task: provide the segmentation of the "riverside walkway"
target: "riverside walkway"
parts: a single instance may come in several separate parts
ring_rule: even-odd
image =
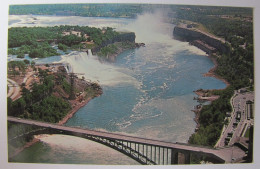
[[[64,126],[60,126],[60,125],[42,122],[24,119],[17,118],[8,116],[8,121],[10,122],[19,123],[23,124],[36,126],[44,128],[32,134],[52,134],[56,133],[75,136],[84,138],[92,140],[101,143],[121,152],[127,155],[142,164],[158,164],[162,165],[177,164],[181,163],[179,159],[180,154],[184,155],[184,160],[182,163],[189,164],[190,162],[191,155],[201,156],[205,156],[212,159],[218,163],[226,163],[235,162],[235,160],[241,160],[245,155],[244,151],[237,147],[231,147],[219,149],[208,148],[204,147],[199,147],[186,144],[181,144],[162,141],[118,134],[106,132],[97,131],[86,129],[76,128]]]

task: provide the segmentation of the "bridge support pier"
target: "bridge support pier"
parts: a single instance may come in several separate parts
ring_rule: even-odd
[[[172,149],[171,152],[171,164],[190,164],[191,155],[190,152],[186,151],[188,152],[185,151],[185,152],[182,151],[180,152],[177,150]]]
[[[185,152],[184,155],[185,160],[185,164],[190,164],[190,160],[191,156],[190,158],[190,152]]]
[[[172,149],[171,152],[171,164],[179,164],[179,160],[178,155],[179,154],[177,150]]]

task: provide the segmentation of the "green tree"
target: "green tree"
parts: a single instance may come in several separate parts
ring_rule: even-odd
[[[66,52],[68,48],[69,47],[61,43],[58,44],[58,49],[62,50],[62,51]]]

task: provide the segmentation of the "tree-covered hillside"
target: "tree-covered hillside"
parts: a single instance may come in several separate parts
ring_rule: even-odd
[[[8,49],[9,47],[8,53],[18,55],[18,57],[24,57],[24,54],[29,54],[30,57],[34,58],[36,57],[41,58],[51,56],[58,55],[57,51],[51,47],[51,43],[55,42],[55,43],[59,44],[58,48],[64,50],[69,47],[74,48],[90,48],[101,45],[103,42],[108,40],[118,35],[119,34],[109,27],[101,29],[99,28],[94,28],[86,26],[55,26],[53,27],[25,27],[9,28],[8,33]]]
[[[54,96],[53,93],[57,85],[55,85],[55,80],[53,75],[48,75],[48,72],[43,70],[39,69],[39,75],[41,84],[33,83],[30,90],[22,86],[22,97],[14,101],[10,98],[8,98],[8,115],[13,116],[33,119],[42,121],[51,122],[55,123],[62,119],[69,111],[71,108],[71,106],[68,101],[67,101],[62,98]]]
[[[209,32],[219,37],[223,38],[230,47],[230,52],[222,55],[217,58],[218,63],[218,67],[216,73],[222,77],[228,80],[235,89],[237,89],[248,86],[253,86],[254,80],[254,55],[253,32],[253,12],[252,8],[243,8],[221,7],[190,6],[181,6],[176,11],[176,17],[179,22],[193,23],[193,25],[199,29],[199,25],[203,25],[204,28]]]
[[[128,4],[45,4],[43,5],[11,5],[9,10],[9,14],[14,15],[34,14],[41,15],[61,15],[65,16],[67,15],[74,16],[103,17],[132,17],[130,18],[136,17],[136,15],[142,12],[142,5]]]

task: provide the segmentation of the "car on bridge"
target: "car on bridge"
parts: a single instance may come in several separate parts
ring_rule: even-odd
[[[230,137],[226,137],[228,138],[225,138],[225,145],[228,145],[229,141],[230,143],[231,138]]]
[[[228,137],[232,138],[233,134],[233,132],[229,132],[228,135]]]
[[[236,126],[237,128],[238,122],[234,122],[233,125],[234,129]]]

